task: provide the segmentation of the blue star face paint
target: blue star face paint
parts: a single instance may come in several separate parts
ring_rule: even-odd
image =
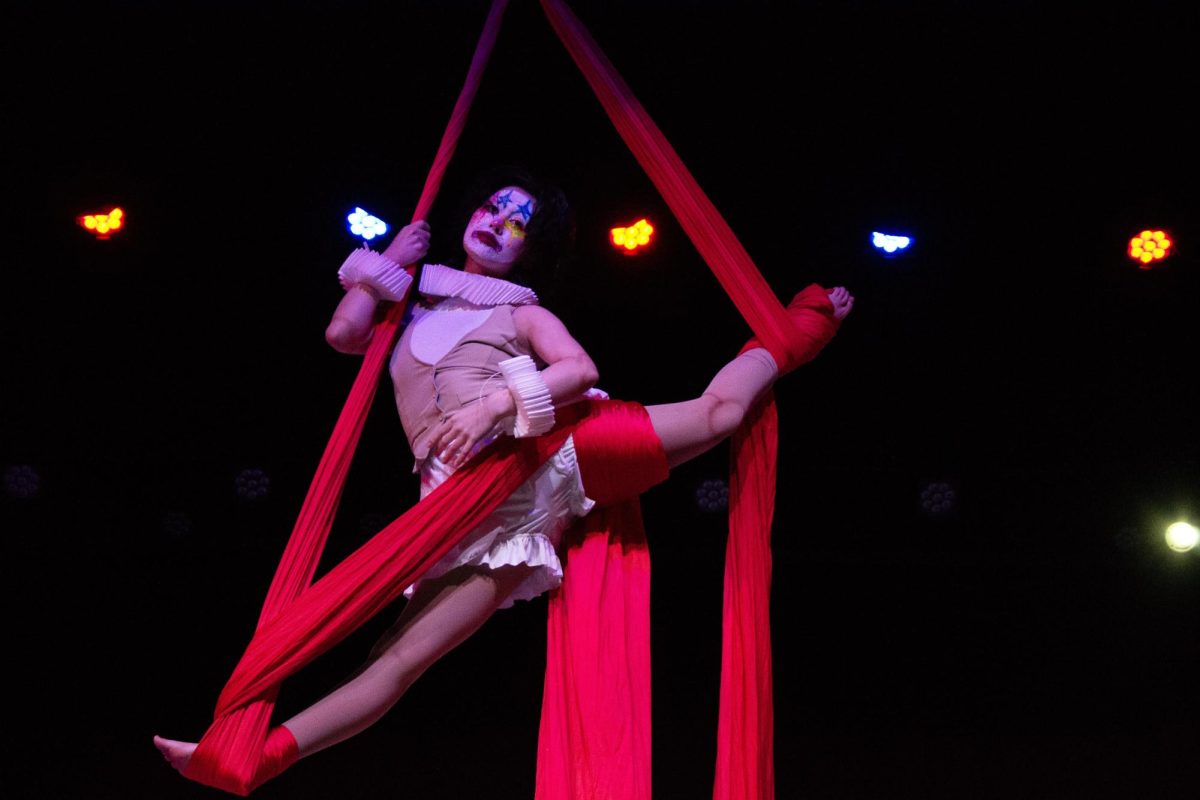
[[[509,272],[523,252],[525,244],[525,231],[536,208],[536,200],[521,188],[513,186],[503,188],[494,194],[473,214],[464,234],[463,245],[468,257],[464,271],[501,277]]]

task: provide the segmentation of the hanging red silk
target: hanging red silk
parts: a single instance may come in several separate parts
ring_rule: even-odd
[[[546,680],[539,740],[537,795],[538,800],[639,800],[650,797],[649,559],[635,495],[666,476],[665,458],[643,410],[635,404],[587,403],[568,413],[553,432],[537,439],[499,442],[318,581],[311,583],[384,362],[396,338],[405,303],[396,303],[379,325],[322,459],[264,603],[256,633],[220,697],[213,721],[185,771],[189,778],[244,796],[273,771],[263,763],[278,756],[278,738],[268,739],[268,725],[280,682],[371,618],[460,539],[573,433],[587,492],[602,505],[567,534],[564,584],[550,599]],[[721,704],[714,797],[724,800],[764,800],[773,797],[772,718],[769,621],[770,526],[773,509],[777,427],[773,395],[766,395],[734,438],[725,593]],[[837,330],[825,289],[811,284],[788,315],[730,229],[581,24],[561,0],[542,0],[543,9],[620,133],[755,334],[780,365],[789,369],[814,357]],[[451,157],[497,34],[507,0],[494,0],[465,82],[413,218],[425,219]]]

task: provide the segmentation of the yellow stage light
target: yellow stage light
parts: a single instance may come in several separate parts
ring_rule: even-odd
[[[124,212],[120,207],[115,207],[105,214],[91,214],[83,215],[78,218],[79,223],[86,229],[95,233],[98,239],[107,239],[114,232],[121,229],[124,223]]]
[[[1142,269],[1148,269],[1151,263],[1165,259],[1171,252],[1172,242],[1168,234],[1161,230],[1151,230],[1147,229],[1130,239],[1128,251],[1129,256],[1140,263]]]
[[[654,228],[644,218],[628,227],[620,227],[611,229],[611,240],[614,246],[620,248],[626,254],[631,254],[639,249],[648,245],[653,236]]]

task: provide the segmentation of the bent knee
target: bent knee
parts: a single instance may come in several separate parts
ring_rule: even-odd
[[[705,395],[706,398],[711,398],[711,404],[708,410],[707,417],[709,429],[712,435],[723,439],[733,434],[742,423],[745,416],[746,410],[741,404],[734,401],[722,399],[714,395]]]

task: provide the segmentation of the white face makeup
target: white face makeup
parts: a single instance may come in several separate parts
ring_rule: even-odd
[[[472,216],[465,230],[463,244],[467,254],[467,261],[463,271],[486,274],[496,277],[502,277],[509,272],[522,255],[525,245],[525,232],[536,207],[536,200],[519,187],[510,186],[497,191]]]

